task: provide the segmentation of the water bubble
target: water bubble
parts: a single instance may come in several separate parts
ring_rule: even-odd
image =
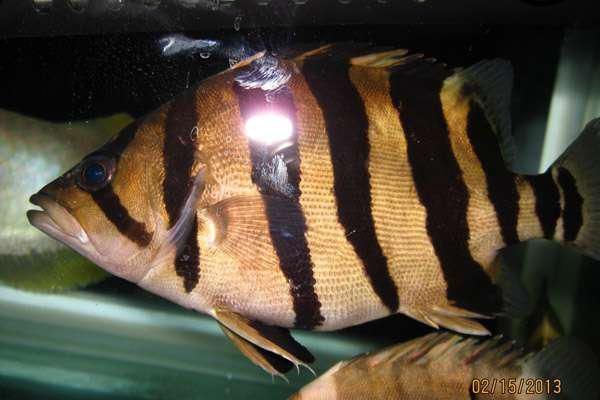
[[[340,4],[344,4],[345,5],[350,4],[352,0],[338,0]]]
[[[242,18],[243,17],[239,15],[237,16],[236,16],[234,20],[234,24],[233,26],[235,31],[239,31],[240,29]]]
[[[270,0],[259,0],[258,2],[257,0],[257,5],[262,6],[267,6],[269,4]]]
[[[109,9],[114,11],[118,11],[123,8],[124,4],[125,4],[125,0],[106,0],[106,7]]]
[[[68,0],[68,3],[71,9],[76,12],[83,12],[87,6],[89,2],[89,0]]]
[[[201,52],[200,55],[201,58],[204,59],[208,59],[211,55],[211,53],[209,52]]]
[[[34,8],[37,12],[42,12],[44,13],[49,12],[52,5],[52,0],[33,0],[33,4]]]

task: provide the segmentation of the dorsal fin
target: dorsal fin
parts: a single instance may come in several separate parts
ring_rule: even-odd
[[[472,338],[466,338],[460,335],[445,333],[434,333],[409,342],[400,348],[392,347],[387,352],[386,361],[391,362],[413,363],[424,364],[439,361],[450,356],[456,362],[467,364],[483,361],[498,366],[506,366],[523,361],[522,350],[516,347],[514,342],[504,340],[497,336],[491,339],[479,340]]]
[[[499,59],[484,60],[468,68],[459,71],[448,79],[448,83],[461,84],[463,93],[473,94],[475,100],[480,104],[497,137],[502,154],[506,164],[510,167],[514,162],[516,155],[516,149],[511,131],[510,103],[513,83],[513,70],[510,61]]]
[[[508,167],[512,166],[516,157],[516,149],[511,131],[510,103],[513,80],[513,70],[510,62],[500,59],[484,60],[465,69],[452,70],[434,58],[426,57],[420,53],[411,53],[406,49],[393,49],[374,46],[368,43],[348,43],[342,42],[329,44],[296,54],[291,57],[296,64],[302,65],[305,60],[316,57],[320,58],[325,62],[344,62],[358,67],[388,69],[392,72],[422,78],[426,81],[443,81],[447,84],[459,85],[461,92],[472,96],[481,106],[497,137],[503,158]],[[240,63],[233,68],[246,65],[263,56],[264,52]]]
[[[370,68],[382,68],[389,69],[395,73],[410,74],[420,77],[447,80],[447,84],[459,84],[464,93],[472,94],[477,102],[481,105],[497,136],[504,160],[508,166],[512,165],[516,156],[516,150],[511,132],[510,101],[512,91],[513,71],[510,62],[501,59],[485,60],[465,69],[453,71],[444,64],[433,58],[429,58],[419,53],[411,53],[405,49],[386,49],[374,47],[368,44],[360,44],[337,43],[319,47],[296,56],[293,60],[301,63],[308,58],[317,57],[326,57],[327,61],[346,61],[352,65]]]
[[[347,62],[353,65],[370,66],[376,66],[375,63],[383,63],[387,60],[391,62],[392,58],[401,56],[409,52],[403,49],[397,50],[393,50],[388,47],[378,46],[368,43],[360,43],[340,42],[327,44],[301,53],[292,58],[294,61],[300,63],[307,59],[315,57],[321,57],[326,58],[328,62]],[[377,65],[382,67],[384,65]]]
[[[436,59],[428,57],[420,53],[411,53],[410,50],[402,48],[398,49],[380,46],[374,46],[368,43],[347,43],[343,42],[329,44],[307,51],[293,57],[293,60],[300,63],[307,59],[314,57],[321,57],[326,58],[328,62],[344,61],[354,66],[373,68],[393,69],[395,67],[406,66],[413,63],[412,66],[423,65],[436,65],[440,67],[446,68],[445,64],[436,62]],[[418,61],[427,63],[425,64],[415,63]]]

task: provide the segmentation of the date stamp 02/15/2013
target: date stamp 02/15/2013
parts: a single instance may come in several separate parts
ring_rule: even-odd
[[[471,394],[502,394],[518,394],[543,395],[560,394],[563,390],[562,384],[560,379],[524,378],[477,378],[472,380],[470,390]]]

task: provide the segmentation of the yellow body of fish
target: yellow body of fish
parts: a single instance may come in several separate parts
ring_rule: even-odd
[[[563,338],[550,344],[539,353],[525,356],[510,342],[503,342],[497,338],[478,341],[447,333],[439,334],[435,333],[373,353],[338,363],[328,371],[295,394],[289,400],[398,400],[484,400],[527,400],[562,399],[595,400],[600,393],[598,364],[589,349],[574,339]]]
[[[272,374],[290,368],[291,364],[274,365],[275,354],[297,365],[313,359],[283,328],[334,330],[401,312],[425,323],[471,334],[489,333],[474,318],[494,315],[504,310],[503,292],[496,284],[495,256],[500,248],[531,238],[544,237],[568,243],[598,258],[598,208],[591,196],[599,188],[599,163],[593,160],[590,144],[597,144],[597,123],[592,123],[578,144],[545,175],[520,177],[507,168],[512,156],[508,110],[512,71],[507,61],[485,61],[458,73],[404,49],[372,54],[358,46],[327,46],[295,57],[281,58],[261,54],[211,78],[125,129],[113,140],[31,198],[46,211],[30,211],[30,222],[111,272],[179,304],[214,316],[244,353]],[[251,119],[260,130],[249,133]]]

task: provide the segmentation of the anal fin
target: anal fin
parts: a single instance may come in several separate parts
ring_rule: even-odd
[[[481,324],[472,318],[491,318],[488,316],[479,314],[450,305],[434,306],[429,309],[411,310],[405,311],[405,314],[437,329],[441,327],[460,333],[472,335],[490,335],[490,332]]]
[[[232,339],[238,348],[253,362],[272,374],[276,370],[280,375],[288,365],[280,361],[285,360],[298,368],[302,365],[314,373],[308,364],[314,361],[313,355],[303,346],[295,340],[287,329],[263,324],[257,321],[250,320],[235,312],[224,309],[215,309],[212,314],[218,320],[228,337]]]

